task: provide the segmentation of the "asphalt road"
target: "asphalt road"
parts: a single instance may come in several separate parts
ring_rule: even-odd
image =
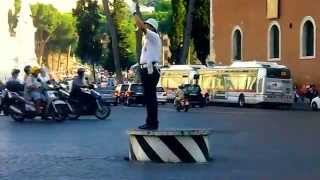
[[[22,123],[16,123],[6,117],[0,117],[0,179],[34,180],[67,180],[72,179],[79,180],[84,179],[88,180],[101,179],[168,180],[226,179],[247,180],[253,179],[264,180],[301,180],[320,179],[320,144],[318,140],[320,136],[320,113],[307,111],[280,110],[249,108],[218,107],[214,106],[201,109],[192,109],[187,113],[178,113],[170,106],[160,106],[161,129],[170,128],[211,128],[215,132],[210,136],[211,153],[214,160],[206,164],[165,164],[130,162],[123,160],[128,153],[128,137],[126,133],[127,129],[134,128],[142,124],[144,120],[144,109],[140,107],[113,107],[110,119],[105,121],[97,120],[91,117],[84,118],[78,121],[67,121],[63,123],[36,121],[29,121]]]

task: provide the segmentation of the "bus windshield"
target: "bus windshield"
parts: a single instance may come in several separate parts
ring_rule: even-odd
[[[267,78],[271,78],[284,79],[289,79],[291,78],[291,74],[289,70],[284,68],[267,68]]]

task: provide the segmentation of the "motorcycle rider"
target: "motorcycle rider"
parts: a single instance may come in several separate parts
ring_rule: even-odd
[[[179,85],[177,90],[176,93],[175,103],[173,104],[178,105],[179,105],[182,99],[183,100],[185,97],[185,92],[183,90],[183,85]]]
[[[21,86],[23,86],[20,80],[19,79],[20,70],[18,69],[13,69],[11,75],[11,76],[7,82],[6,83],[6,87],[9,91],[18,92],[23,91],[23,87]]]
[[[27,76],[31,76],[31,68],[33,68],[29,65],[28,65],[24,67],[24,73],[25,73],[23,81],[24,81],[25,84],[27,78],[29,77]]]
[[[48,70],[45,68],[40,68],[40,70],[39,79],[40,79],[42,83],[48,83],[48,82],[50,79],[48,74]]]
[[[43,86],[41,82],[38,78],[38,76],[40,72],[40,68],[39,68],[35,66],[31,68],[31,76],[29,76],[26,78],[25,85],[25,96],[28,100],[32,100],[35,102],[35,106],[38,113],[40,114],[42,111],[41,109],[42,103],[46,102],[46,97],[44,96],[43,89],[44,91]]]
[[[70,97],[75,99],[79,99],[81,104],[90,104],[94,102],[94,98],[92,95],[82,92],[81,88],[88,88],[89,86],[85,77],[85,69],[83,68],[79,68],[77,71],[78,76],[77,76],[73,79],[72,86],[71,90]]]

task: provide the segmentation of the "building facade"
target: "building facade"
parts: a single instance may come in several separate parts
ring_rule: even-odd
[[[211,0],[213,4],[214,37],[215,59],[216,63],[228,65],[235,61],[242,61],[257,60],[275,62],[288,66],[297,85],[310,84],[316,84],[319,89],[320,85],[320,35],[318,29],[320,26],[320,0],[222,0]],[[211,27],[213,29],[213,21]]]

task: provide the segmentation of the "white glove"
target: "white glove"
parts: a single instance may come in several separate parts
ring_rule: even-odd
[[[136,13],[136,4],[133,0],[129,5],[128,3],[129,9],[129,10],[132,14]]]
[[[152,63],[148,63],[147,66],[147,70],[149,75],[153,74],[153,72],[154,68]]]

